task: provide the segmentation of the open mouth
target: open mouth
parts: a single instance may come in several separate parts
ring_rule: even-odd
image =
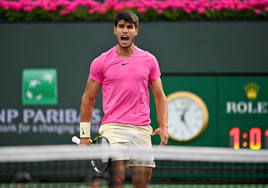
[[[129,37],[127,36],[121,36],[121,40],[126,41],[130,40],[129,39]]]

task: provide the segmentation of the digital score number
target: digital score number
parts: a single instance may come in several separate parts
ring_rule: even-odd
[[[249,148],[253,150],[266,149],[268,149],[268,129],[267,129],[264,131],[257,127],[254,127],[249,130],[249,132],[241,132],[239,127],[233,127],[229,132],[229,139],[230,147],[233,147],[234,149],[245,148]],[[264,146],[261,144],[264,143]]]

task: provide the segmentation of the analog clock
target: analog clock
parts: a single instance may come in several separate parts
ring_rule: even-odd
[[[183,91],[181,92],[176,92],[171,94],[167,97],[168,107],[168,133],[170,138],[176,141],[183,142],[190,141],[198,137],[203,133],[207,126],[209,117],[207,108],[205,104],[200,97],[190,92]]]

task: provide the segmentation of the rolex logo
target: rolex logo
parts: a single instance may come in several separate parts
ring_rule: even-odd
[[[246,90],[246,94],[248,98],[248,99],[253,100],[255,100],[257,98],[258,92],[260,88],[256,83],[250,82],[252,83],[248,83],[245,87],[244,85],[245,92]]]

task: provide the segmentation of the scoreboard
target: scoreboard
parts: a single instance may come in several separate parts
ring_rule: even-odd
[[[262,129],[258,127],[254,127],[250,128],[248,132],[244,132],[242,133],[240,128],[238,127],[233,127],[229,132],[229,134],[230,146],[236,148],[234,149],[238,149],[241,147],[245,148],[248,147],[251,149],[256,150],[258,150],[262,148],[263,143],[262,138],[264,141],[264,148],[267,149],[268,149],[268,129],[264,129],[264,131],[262,131]]]

